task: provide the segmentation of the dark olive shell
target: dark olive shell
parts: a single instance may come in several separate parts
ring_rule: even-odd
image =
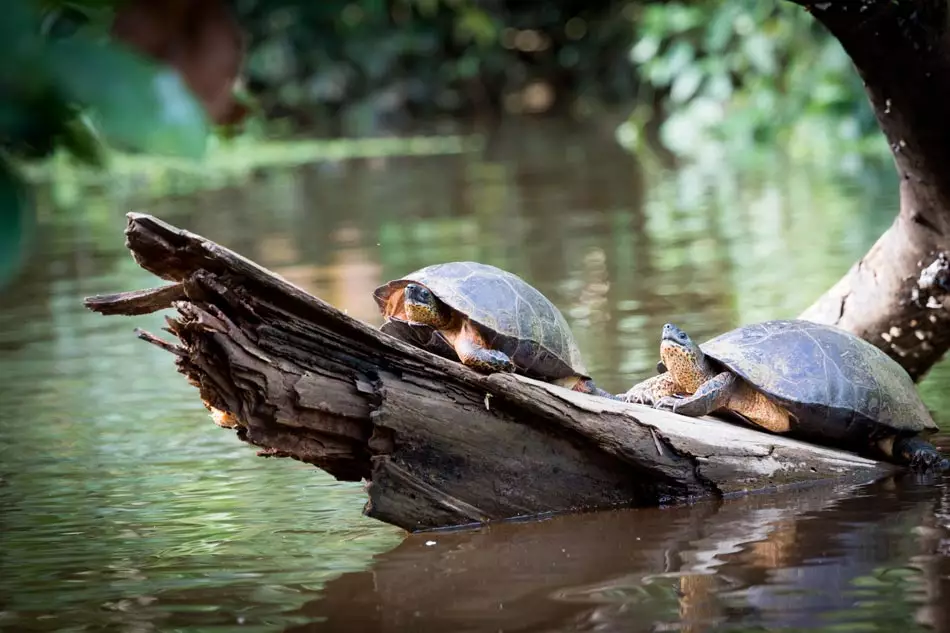
[[[518,369],[527,375],[549,380],[575,375],[589,377],[572,333],[563,315],[552,302],[539,291],[516,275],[493,266],[475,262],[451,262],[426,267],[378,287],[373,295],[381,311],[385,309],[390,295],[411,281],[426,286],[438,299],[467,318],[479,328],[489,346],[507,354]],[[391,318],[380,329],[452,360],[458,359],[453,350],[433,329],[425,326],[412,326]]]
[[[783,405],[798,419],[798,432],[809,436],[848,443],[873,439],[897,431],[910,434],[938,429],[910,376],[898,363],[872,344],[839,328],[803,320],[775,320],[744,326],[727,332],[700,345],[704,354],[732,371],[756,388]]]

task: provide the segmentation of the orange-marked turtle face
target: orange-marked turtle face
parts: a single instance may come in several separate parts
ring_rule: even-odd
[[[664,326],[661,340],[660,353],[662,361],[678,385],[683,388],[693,392],[705,379],[702,352],[686,333],[674,325],[669,323]]]
[[[451,319],[451,310],[443,303],[427,288],[419,284],[409,283],[405,288],[403,293],[405,313],[408,321],[415,324],[426,325],[439,329],[447,326]]]

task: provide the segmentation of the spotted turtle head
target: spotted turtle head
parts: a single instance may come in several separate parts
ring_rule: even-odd
[[[668,323],[663,326],[660,349],[661,362],[672,375],[676,382],[682,385],[703,383],[702,376],[704,375],[705,359],[702,351],[685,332],[673,324]]]
[[[451,308],[441,301],[425,286],[415,283],[408,283],[404,289],[404,303],[406,316],[410,323],[429,326],[439,329],[447,326],[451,319]]]

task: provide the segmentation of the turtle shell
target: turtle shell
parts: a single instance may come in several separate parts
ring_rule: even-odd
[[[839,328],[803,320],[775,320],[739,327],[699,345],[705,355],[729,369],[757,389],[786,407],[797,419],[796,432],[807,436],[849,444],[871,440],[894,431],[909,434],[938,429],[908,373],[895,361],[874,345]]]
[[[589,377],[571,330],[562,314],[552,302],[539,291],[516,275],[493,266],[475,262],[451,262],[426,267],[378,287],[373,296],[383,314],[391,294],[412,282],[424,285],[441,301],[470,320],[480,331],[489,346],[507,354],[520,372],[530,376],[549,380],[575,375]],[[411,325],[391,317],[380,329],[449,359],[459,360],[453,349],[432,327]]]

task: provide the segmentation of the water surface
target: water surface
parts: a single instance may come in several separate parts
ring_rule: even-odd
[[[262,170],[244,185],[157,200],[134,197],[134,186],[84,191],[67,199],[45,192],[37,251],[26,271],[0,297],[0,629],[14,631],[633,631],[791,628],[863,631],[948,627],[948,478],[904,476],[864,486],[851,485],[681,508],[619,511],[405,539],[402,531],[361,517],[362,486],[339,482],[303,463],[254,457],[254,450],[214,425],[168,354],[134,339],[133,326],[159,331],[163,316],[103,317],[83,310],[83,296],[153,286],[159,281],[135,265],[123,245],[124,212],[146,211],[234,248],[361,319],[380,323],[371,296],[374,286],[426,264],[453,259],[474,259],[507,268],[531,281],[565,311],[596,381],[614,392],[653,372],[661,326],[672,319],[699,340],[746,321],[796,315],[841,275],[890,223],[898,196],[890,164],[868,165],[848,175],[791,163],[780,155],[765,156],[754,168],[665,172],[618,149],[608,130],[518,121],[490,134],[483,150],[462,155],[361,160]],[[921,385],[925,399],[943,425],[948,423],[950,366],[942,364]]]

